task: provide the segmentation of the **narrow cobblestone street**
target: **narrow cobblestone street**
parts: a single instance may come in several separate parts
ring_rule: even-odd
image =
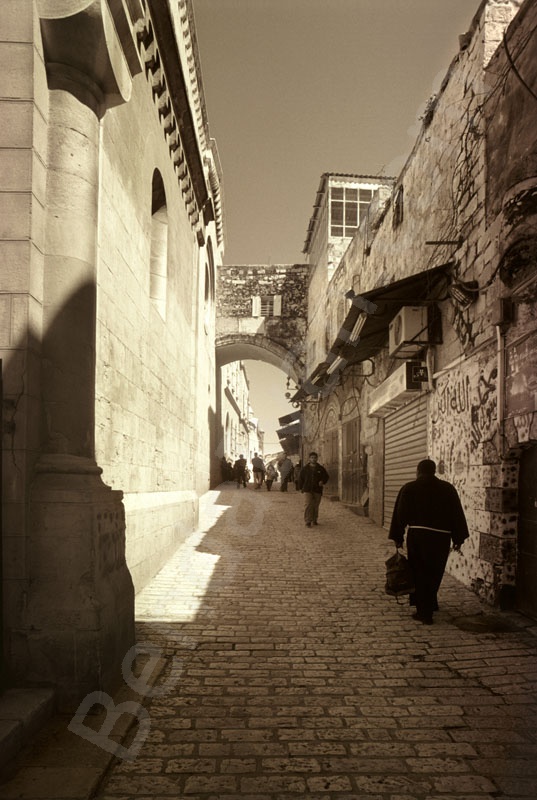
[[[150,642],[167,658],[152,700],[146,700],[150,729],[135,760],[117,760],[100,783],[97,800],[161,800],[180,797],[276,800],[300,796],[318,800],[362,798],[369,800],[517,800],[537,797],[537,643],[535,623],[514,613],[500,614],[483,605],[472,593],[446,575],[439,597],[440,609],[431,628],[412,620],[409,607],[384,594],[384,561],[394,550],[383,529],[334,502],[322,499],[318,529],[303,526],[301,494],[238,489],[230,482],[205,495],[199,529],[137,599],[138,642]],[[6,789],[5,798],[26,797],[23,772]]]
[[[446,578],[440,596],[441,609],[432,629],[412,620],[409,609],[383,593],[383,565],[392,548],[383,529],[327,500],[322,502],[319,528],[310,530],[303,525],[301,494],[236,489],[232,483],[209,495],[201,530],[138,599],[139,639],[149,640],[179,658],[173,689],[150,705],[151,731],[135,763],[120,762],[99,795],[99,800],[126,800],[133,797],[229,797],[282,798],[299,795],[318,798],[355,797],[375,799],[537,797],[536,637],[523,618],[500,619],[506,631],[487,630],[499,619],[454,580]]]

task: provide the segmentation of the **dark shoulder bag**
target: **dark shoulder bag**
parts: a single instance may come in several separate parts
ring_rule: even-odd
[[[413,572],[406,557],[397,550],[395,554],[386,560],[385,564],[386,568],[386,577],[385,592],[388,594],[397,598],[413,593],[415,589]]]

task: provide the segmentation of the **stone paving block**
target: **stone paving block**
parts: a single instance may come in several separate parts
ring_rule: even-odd
[[[492,793],[497,792],[497,785],[487,777],[479,775],[459,775],[455,776],[447,775],[433,779],[433,783],[435,790],[442,792],[487,792]]]
[[[241,778],[241,791],[253,793],[262,792],[276,793],[281,792],[290,792],[300,794],[304,794],[306,787],[306,783],[303,777],[287,776],[272,776],[261,776]]]
[[[308,779],[307,784],[309,791],[320,791],[337,792],[348,791],[353,787],[350,779],[348,776],[336,775],[330,776],[321,776]]]
[[[497,777],[496,782],[500,790],[509,798],[528,800],[537,797],[537,781],[533,779],[529,779],[514,777]]]

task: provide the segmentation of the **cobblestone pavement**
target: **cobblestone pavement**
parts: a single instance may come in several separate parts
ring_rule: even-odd
[[[326,498],[321,503],[319,528],[304,527],[301,494],[237,489],[232,483],[206,494],[200,528],[137,599],[138,642],[150,642],[166,660],[151,699],[144,701],[150,723],[149,732],[133,727],[130,744],[141,746],[135,760],[117,759],[100,783],[97,800],[162,800],[166,798],[280,800],[301,797],[323,800],[477,800],[537,798],[537,632],[535,623],[518,614],[494,612],[448,575],[439,594],[440,610],[430,628],[412,620],[409,607],[384,594],[384,561],[394,551],[385,530]]]

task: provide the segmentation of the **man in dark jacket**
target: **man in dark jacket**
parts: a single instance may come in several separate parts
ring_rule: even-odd
[[[415,594],[409,599],[416,604],[416,612],[413,617],[425,624],[432,624],[434,611],[438,609],[437,594],[443,577],[452,541],[455,550],[459,551],[462,544],[469,535],[467,523],[459,496],[453,485],[436,477],[436,463],[429,458],[418,463],[416,480],[405,484],[400,490],[395,505],[389,535],[398,548],[403,545],[405,531],[407,527],[407,549],[409,563],[414,572]]]
[[[246,488],[247,478],[246,473],[247,463],[245,458],[243,454],[240,454],[239,459],[236,460],[233,467],[234,476],[237,483],[237,488],[240,488],[242,482],[243,487]]]
[[[325,468],[318,463],[318,454],[312,451],[309,455],[309,462],[300,471],[298,487],[305,495],[305,506],[304,513],[305,523],[307,527],[318,524],[318,513],[323,491],[323,486],[329,480],[329,476]]]

